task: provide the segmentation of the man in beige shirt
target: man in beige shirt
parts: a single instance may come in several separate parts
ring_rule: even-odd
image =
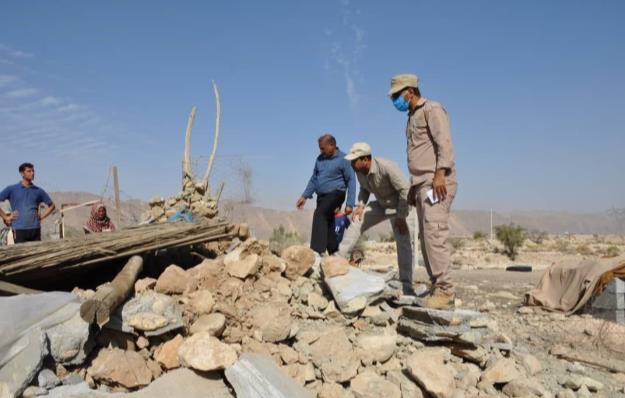
[[[442,105],[421,96],[418,86],[418,76],[410,74],[396,75],[391,80],[391,87],[388,93],[398,111],[408,112],[408,119],[406,131],[408,165],[411,176],[411,186],[408,198],[410,204],[416,206],[419,222],[421,247],[425,263],[432,285],[431,294],[422,301],[422,305],[432,308],[448,308],[453,305],[455,294],[449,274],[450,260],[450,250],[448,246],[450,208],[456,193],[457,187],[454,154],[447,113]]]
[[[350,161],[360,185],[357,205],[354,209],[352,215],[352,224],[345,232],[339,248],[338,254],[343,257],[348,258],[361,235],[370,228],[386,220],[390,221],[396,243],[399,274],[405,294],[414,294],[412,286],[413,264],[413,255],[411,235],[409,226],[415,223],[406,221],[409,216],[409,206],[407,202],[409,188],[409,184],[396,162],[377,157],[372,157],[370,147],[367,143],[361,142],[353,144],[345,159]],[[369,202],[370,194],[375,194],[376,200]]]

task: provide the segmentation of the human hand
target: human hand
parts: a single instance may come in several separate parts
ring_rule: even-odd
[[[353,208],[351,207],[346,207],[345,209],[345,213],[346,215],[350,215],[353,211]]]
[[[364,212],[364,206],[357,206],[351,213],[352,217],[352,221],[357,221],[362,218],[362,216]]]
[[[405,218],[396,218],[394,224],[400,235],[405,235],[410,232],[409,231],[409,227],[408,226]]]
[[[445,181],[445,169],[437,169],[433,181],[433,186],[432,184],[434,199],[437,200],[444,201],[447,195],[447,191]]]
[[[302,210],[305,204],[306,200],[304,197],[303,197],[299,197],[296,203],[297,210],[298,209]]]

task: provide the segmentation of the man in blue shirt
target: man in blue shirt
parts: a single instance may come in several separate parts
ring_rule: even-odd
[[[33,164],[29,163],[24,163],[18,167],[22,180],[18,183],[14,185],[10,185],[0,192],[0,202],[7,200],[10,201],[12,212],[6,214],[0,207],[0,216],[6,225],[12,227],[14,233],[15,243],[18,243],[41,240],[41,232],[40,221],[46,218],[53,212],[56,207],[46,192],[33,184],[35,174]],[[47,209],[42,213],[39,212],[39,205],[42,203],[47,204]]]
[[[306,199],[311,199],[314,193],[317,197],[317,205],[313,217],[310,248],[322,256],[326,251],[331,255],[338,250],[338,243],[335,231],[335,222],[334,217],[336,209],[341,207],[347,192],[347,199],[345,213],[350,214],[355,204],[355,198],[356,180],[350,162],[344,159],[345,154],[337,148],[335,138],[329,134],[325,134],[318,139],[320,154],[316,160],[313,173],[301,197],[297,200],[296,205],[298,209],[303,209]]]

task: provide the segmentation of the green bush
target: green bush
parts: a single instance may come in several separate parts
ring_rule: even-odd
[[[578,254],[583,255],[591,255],[593,254],[593,250],[586,244],[581,244],[583,245],[578,245],[576,249]]]
[[[609,257],[615,257],[619,255],[620,255],[621,250],[616,246],[612,245],[608,247],[606,251],[606,256]]]
[[[465,243],[464,239],[460,237],[450,237],[449,240],[450,245],[451,245],[454,250],[458,250],[464,247]]]
[[[504,249],[503,253],[508,256],[512,260],[514,260],[518,254],[518,250],[523,244],[526,238],[524,229],[520,226],[515,225],[511,223],[507,225],[500,225],[495,227],[496,238],[504,245]]]
[[[486,239],[486,234],[484,232],[480,231],[476,231],[475,233],[474,231],[473,238],[475,240],[481,240]]]

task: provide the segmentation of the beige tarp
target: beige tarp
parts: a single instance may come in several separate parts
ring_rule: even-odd
[[[589,259],[573,262],[572,261],[552,266],[545,272],[536,288],[526,295],[526,305],[541,306],[547,309],[572,314],[579,310],[592,298],[602,293],[606,285],[615,277],[625,278],[625,256],[606,259]]]

